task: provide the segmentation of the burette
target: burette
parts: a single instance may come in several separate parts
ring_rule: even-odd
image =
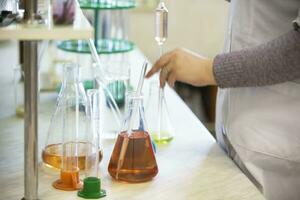
[[[168,36],[168,10],[165,5],[165,3],[161,0],[160,1],[157,8],[156,7],[155,26],[155,39],[158,44],[159,48],[159,56],[160,58],[163,54],[163,46]],[[164,98],[164,86],[163,86],[159,88],[159,92],[158,111],[158,134],[158,139],[161,139],[161,125],[162,109]]]
[[[157,8],[156,9],[156,17],[155,21],[156,25],[155,35],[155,39],[157,42],[159,46],[159,50],[160,55],[158,56],[161,56],[163,52],[163,45],[165,42],[168,36],[168,11],[166,7],[164,2],[161,0],[159,3]]]

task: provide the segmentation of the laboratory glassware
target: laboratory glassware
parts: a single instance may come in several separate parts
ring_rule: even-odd
[[[14,99],[15,113],[17,117],[23,118],[24,116],[24,73],[21,67],[21,65],[16,65],[13,70],[14,72],[14,93]]]
[[[0,12],[3,11],[10,11],[14,14],[16,14],[18,12],[19,6],[19,0],[1,0],[0,3]]]
[[[171,124],[168,110],[164,92],[164,86],[159,87],[159,83],[158,86],[159,90],[157,90],[158,96],[158,100],[151,98],[155,101],[154,105],[158,105],[157,112],[157,124],[153,123],[151,125],[150,130],[153,130],[152,134],[155,142],[158,143],[166,143],[170,142],[173,138],[173,129]],[[168,35],[168,10],[166,7],[164,2],[160,1],[158,6],[156,9],[156,17],[155,21],[156,25],[155,35],[155,39],[159,47],[159,56],[162,56],[163,52],[163,46],[167,39]],[[150,110],[152,108],[147,108],[148,112],[154,112]],[[151,82],[158,83],[158,81],[156,80]],[[150,102],[149,106],[152,105],[152,102]],[[153,93],[152,96],[156,96]]]
[[[115,139],[119,130],[121,126],[121,121],[122,115],[114,96],[115,95],[119,93],[113,90],[114,88],[111,84],[112,84],[107,77],[105,73],[102,69],[98,64],[94,64],[93,67],[95,79],[95,88],[99,89],[100,90],[101,98],[104,100],[101,103],[100,107],[102,119],[100,122],[101,124],[101,128],[103,135],[103,139]]]
[[[85,136],[88,130],[87,99],[85,91],[82,84],[79,80],[79,67],[75,64],[65,64],[63,67],[63,82],[57,100],[56,109],[52,117],[46,140],[45,146],[42,152],[42,160],[45,165],[51,168],[64,170],[66,168],[70,168],[73,162],[75,166],[80,170],[85,169],[85,153],[84,155],[85,148],[89,145],[85,142]]]
[[[47,140],[42,156],[44,163],[57,168],[60,168],[60,178],[52,184],[54,188],[64,190],[76,190],[80,189],[82,185],[79,176],[79,170],[85,168],[85,150],[88,145],[85,141],[85,135],[88,127],[87,108],[88,104],[86,94],[82,85],[79,81],[79,69],[77,64],[65,64],[63,70],[63,83],[58,97],[56,110],[52,117]]]
[[[110,175],[117,180],[129,182],[144,182],[150,180],[157,175],[158,169],[154,152],[150,136],[147,130],[146,122],[144,116],[143,101],[143,97],[141,94],[141,89],[143,82],[145,71],[146,66],[144,65],[140,79],[137,91],[128,94],[128,106],[124,121],[123,126],[119,134],[112,153],[108,168]]]
[[[167,108],[167,105],[166,100],[164,96],[162,98],[162,102],[159,103],[160,98],[159,95],[159,90],[160,90],[158,82],[151,82],[149,88],[148,99],[146,107],[146,111],[145,111],[149,129],[149,133],[150,133],[153,140],[158,144],[165,144],[171,141],[173,138],[174,129],[173,129],[169,116],[169,112]],[[164,95],[164,93],[161,94]]]
[[[130,81],[130,67],[125,55],[111,55],[107,56],[110,57],[105,61],[104,62],[105,72],[107,76],[107,80],[108,80],[107,86],[111,93],[117,104],[120,108],[124,106],[125,100],[125,95],[127,90],[128,92]],[[111,100],[108,97],[107,100]]]
[[[77,195],[83,198],[93,199],[100,198],[106,196],[106,191],[101,188],[101,183],[99,171],[99,151],[100,153],[102,148],[101,141],[101,132],[99,127],[101,118],[100,111],[100,106],[101,96],[99,90],[95,89],[91,89],[87,91],[88,100],[89,104],[88,109],[91,132],[86,135],[86,142],[91,145],[88,145],[85,152],[86,154],[86,160],[85,177],[83,181],[83,186],[82,190],[78,191]]]
[[[14,14],[18,14],[19,10],[19,0],[14,0],[13,12]]]
[[[157,8],[156,8],[155,28],[156,26],[155,35],[155,39],[160,47],[162,48],[162,46],[165,42],[167,40],[168,34],[168,10],[166,7],[164,2],[160,1]]]

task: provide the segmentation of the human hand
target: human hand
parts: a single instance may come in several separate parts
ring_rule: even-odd
[[[195,86],[216,85],[216,82],[213,73],[213,61],[196,54],[188,50],[182,49],[176,49],[161,56],[159,60],[157,60],[151,69],[146,75],[147,79],[160,70],[160,85],[163,87],[166,81],[167,81],[170,86],[174,87],[175,82],[178,81],[190,84]]]

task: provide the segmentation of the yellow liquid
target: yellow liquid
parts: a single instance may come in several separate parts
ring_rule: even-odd
[[[167,144],[173,140],[173,136],[169,136],[171,135],[167,132],[162,132],[160,136],[160,138],[157,133],[156,134],[155,132],[151,134],[151,136],[156,144]]]
[[[46,147],[42,153],[42,159],[44,163],[47,166],[51,168],[61,169],[62,159],[62,145],[60,144],[52,144],[47,146]],[[86,149],[92,144],[81,142],[77,143],[78,151],[79,152],[77,157],[69,157],[65,158],[66,165],[72,165],[73,162],[74,164],[79,166],[74,166],[72,167],[77,167],[81,170],[85,170],[86,160]],[[99,151],[99,164],[102,159],[103,155],[102,151]],[[96,160],[92,158],[91,158],[90,160]],[[89,164],[90,167],[93,164]],[[75,143],[73,143],[73,147]]]
[[[18,105],[16,108],[15,113],[16,111],[16,116],[19,118],[24,118],[24,105]]]

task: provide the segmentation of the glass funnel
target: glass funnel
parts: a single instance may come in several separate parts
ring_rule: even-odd
[[[163,92],[159,87],[159,83],[156,81],[152,81],[150,85],[147,104],[146,107],[146,118],[148,122],[149,131],[152,137],[157,144],[165,144],[170,142],[173,138],[174,130],[170,120],[167,104],[164,94],[164,90]],[[158,95],[162,95],[161,97]]]
[[[155,156],[152,145],[150,136],[147,130],[144,116],[143,101],[143,96],[138,96],[134,93],[130,93],[127,97],[128,101],[127,106],[127,111],[123,125],[123,126],[119,134],[112,153],[108,168],[108,170],[111,176],[116,179],[128,182],[144,182],[150,180],[157,175],[158,169]]]

